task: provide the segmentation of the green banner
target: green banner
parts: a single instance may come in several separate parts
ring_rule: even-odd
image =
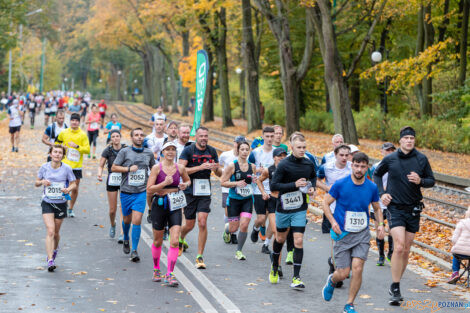
[[[195,135],[197,129],[200,127],[205,94],[207,82],[207,78],[209,67],[209,63],[208,56],[205,50],[199,50],[197,53],[196,81],[196,92],[195,105],[193,126],[190,135],[193,136]]]

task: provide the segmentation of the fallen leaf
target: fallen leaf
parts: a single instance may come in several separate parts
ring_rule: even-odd
[[[70,283],[74,282],[74,280],[67,280],[64,282]]]
[[[272,305],[272,303],[263,303],[263,305],[267,306]]]
[[[308,312],[308,310],[306,309],[301,309],[301,312]]]
[[[85,275],[88,273],[85,271],[78,271],[80,272],[72,273],[72,275]]]
[[[365,294],[358,296],[363,299],[369,299],[372,297],[370,295]]]
[[[255,283],[248,283],[244,285],[248,286],[257,286],[257,284]]]
[[[431,291],[429,290],[425,290],[413,289],[409,289],[409,291],[417,293],[431,293]]]
[[[110,281],[114,280],[114,278],[105,278],[105,280]]]
[[[25,246],[34,246],[34,244],[32,243],[26,243]]]
[[[185,305],[185,308],[191,308],[193,306],[189,305]]]
[[[104,228],[104,225],[99,225],[100,228]]]

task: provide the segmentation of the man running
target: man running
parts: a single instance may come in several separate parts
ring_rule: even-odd
[[[388,210],[388,214],[387,218],[393,239],[394,244],[394,248],[391,265],[392,269],[392,283],[389,290],[391,297],[388,304],[399,305],[403,300],[400,290],[400,282],[407,265],[411,246],[415,237],[415,233],[419,230],[420,214],[424,206],[422,199],[421,187],[429,188],[435,185],[435,179],[430,164],[426,156],[415,149],[415,130],[411,127],[407,126],[400,129],[400,138],[399,142],[400,146],[398,150],[386,156],[375,170],[373,177],[381,195],[381,200]],[[383,176],[388,172],[387,190],[384,190],[383,181]]]
[[[238,143],[245,142],[246,138],[243,136],[236,136],[234,140],[233,147],[232,149],[224,152],[220,155],[219,160],[220,165],[223,167],[223,171],[238,158]],[[229,192],[229,188],[221,186],[222,194],[222,206],[224,209],[224,223],[227,228],[229,222],[227,212],[227,199]],[[228,244],[232,241],[232,244],[237,244],[237,237],[235,233],[231,233],[230,236],[225,236],[225,231],[223,232],[224,238],[224,242]]]
[[[141,128],[136,128],[131,131],[132,146],[121,149],[116,157],[111,168],[112,172],[118,173],[122,173],[121,186],[120,184],[121,196],[121,204],[123,219],[122,226],[124,234],[123,252],[128,255],[131,251],[129,240],[129,231],[132,223],[132,246],[131,261],[139,263],[140,259],[137,250],[141,232],[141,224],[142,218],[146,205],[146,189],[149,171],[155,164],[155,160],[152,153],[149,149],[143,147],[144,133]]]
[[[80,181],[82,177],[82,173],[83,155],[90,153],[90,146],[86,133],[80,129],[80,114],[76,113],[72,113],[70,120],[70,127],[60,132],[56,139],[56,143],[61,144],[67,148],[66,155],[63,162],[71,167],[76,178],[76,183],[77,187],[71,193],[70,206],[68,210],[68,216],[72,218],[76,216],[75,215],[73,210],[78,196]]]
[[[302,290],[306,287],[300,278],[300,272],[303,256],[303,235],[305,231],[306,223],[306,214],[308,206],[306,194],[313,198],[315,192],[316,180],[316,175],[313,163],[305,157],[306,143],[304,136],[296,136],[292,138],[291,148],[293,152],[278,164],[271,183],[271,187],[273,191],[278,191],[280,200],[277,206],[275,223],[277,230],[275,239],[273,244],[272,265],[268,280],[275,285],[279,280],[279,275],[278,271],[280,254],[290,228],[293,230],[294,246],[293,262],[294,270],[291,288]]]
[[[27,103],[27,108],[29,113],[30,121],[30,128],[33,129],[34,129],[35,119],[38,108],[37,107],[36,98],[32,95],[31,95],[28,100]]]
[[[118,154],[121,149],[126,147],[126,145],[121,143],[121,134],[119,130],[114,129],[110,132],[111,140],[111,144],[109,145],[103,150],[100,161],[97,178],[101,183],[104,165],[107,164],[108,171],[108,175],[106,183],[106,189],[108,198],[109,208],[110,227],[109,234],[110,238],[114,238],[116,233],[116,220],[115,222],[117,207],[117,200],[122,178],[122,173],[112,173],[112,166]]]
[[[67,202],[66,197],[68,197],[69,193],[77,187],[75,183],[76,179],[70,166],[61,162],[67,149],[60,145],[52,145],[49,150],[51,161],[42,165],[38,173],[37,179],[35,183],[36,187],[44,186],[43,198],[41,203],[43,218],[47,230],[46,243],[46,250],[47,256],[46,260],[49,272],[54,271],[56,267],[55,262],[58,252],[58,248],[60,237],[59,233],[63,220],[67,215]]]
[[[253,195],[253,183],[256,183],[256,177],[254,174],[256,170],[255,165],[247,161],[251,149],[248,143],[245,141],[237,144],[237,151],[238,157],[223,170],[223,174],[220,180],[222,186],[230,189],[227,201],[227,214],[229,225],[225,224],[224,237],[225,242],[230,241],[231,235],[239,229],[237,241],[237,248],[235,256],[238,260],[247,260],[242,251],[245,242],[246,242],[248,227],[252,217]]]
[[[274,137],[274,131],[273,127],[264,127],[263,134],[264,144],[252,151],[249,158],[249,162],[256,165],[256,175],[259,177],[264,169],[274,164],[273,155],[273,149],[272,145]],[[265,180],[263,184],[266,194],[264,198],[257,186],[254,187],[254,206],[257,216],[253,226],[250,238],[251,238],[252,242],[257,242],[260,230],[261,230],[262,240],[265,240],[265,229],[266,215],[268,207],[268,202],[270,191],[269,180]]]
[[[201,270],[206,268],[203,258],[203,254],[207,238],[207,219],[210,212],[211,196],[211,191],[210,176],[212,170],[219,178],[222,174],[216,150],[212,146],[208,145],[208,135],[209,131],[206,127],[200,126],[196,132],[196,142],[186,147],[180,156],[179,163],[185,166],[188,174],[190,176],[192,188],[185,190],[187,206],[184,210],[186,220],[181,230],[181,234],[179,242],[179,255],[188,248],[185,238],[188,233],[194,228],[197,214],[199,231],[198,238],[198,249],[196,259],[196,267]]]
[[[164,141],[167,136],[165,133],[165,120],[158,118],[154,123],[154,131],[145,138],[148,148],[153,152],[155,160],[159,159],[160,152]]]
[[[57,112],[56,122],[54,122],[46,128],[42,138],[42,142],[46,145],[51,146],[53,146],[57,138],[61,131],[69,127],[64,122],[65,118],[65,114],[62,110]],[[48,156],[48,161],[50,161],[50,156]]]
[[[105,127],[104,126],[104,121],[107,109],[108,108],[104,100],[102,99],[98,105],[100,117],[101,117],[101,128]]]
[[[332,141],[333,151],[330,152],[324,155],[324,156],[322,159],[321,164],[325,164],[329,162],[330,161],[334,161],[335,159],[334,149],[338,146],[344,144],[344,140],[342,135],[340,134],[336,134],[332,137]]]
[[[352,174],[335,182],[324,199],[323,209],[332,226],[331,237],[335,241],[333,249],[336,266],[336,270],[328,276],[327,281],[322,291],[323,300],[330,301],[333,295],[335,284],[346,279],[352,269],[348,299],[343,312],[348,313],[356,313],[354,306],[354,301],[362,282],[362,274],[370,246],[369,211],[368,206],[372,204],[379,225],[377,229],[377,237],[383,240],[384,230],[382,214],[379,203],[378,187],[364,176],[368,169],[369,160],[368,156],[360,151],[353,158],[352,165]],[[333,202],[336,202],[335,212],[331,212],[330,207]]]
[[[178,130],[178,139],[176,143],[177,151],[177,158],[178,160],[180,156],[185,147],[188,143],[190,138],[190,134],[191,126],[188,124],[183,123],[179,125]]]
[[[388,262],[391,262],[393,251],[393,238],[389,231],[389,227],[385,225],[385,230],[388,234],[388,244],[389,248],[386,258],[385,256],[385,240],[376,238],[377,245],[379,253],[379,259],[376,266],[384,266],[385,258],[387,259]],[[396,150],[395,146],[390,142],[385,142],[381,148],[381,152],[384,157],[392,153]],[[380,200],[379,203],[381,208],[384,221],[387,219],[387,213],[388,215],[387,207]],[[384,191],[387,189],[387,185],[388,173],[386,173],[382,178]],[[375,222],[377,229],[378,222],[373,211],[371,209],[370,213],[371,217]],[[373,165],[371,169],[371,173],[373,174],[375,170],[380,163],[380,161]]]
[[[153,127],[155,126],[154,124],[156,120],[161,119],[165,121],[166,121],[166,116],[163,112],[162,106],[158,106],[156,110],[157,110],[151,117],[148,123],[149,125]]]
[[[273,148],[283,148],[286,152],[287,153],[288,151],[288,146],[282,143],[282,139],[284,135],[284,130],[282,126],[278,125],[274,125],[273,127],[274,129]]]
[[[12,152],[18,152],[19,143],[20,141],[20,133],[22,122],[22,117],[24,112],[20,110],[18,100],[14,99],[8,109],[9,121],[9,127],[10,139],[12,147]]]
[[[169,142],[173,142],[176,144],[178,140],[178,123],[175,121],[171,121],[167,124],[166,129],[166,133],[167,137],[164,141],[164,143]]]
[[[175,265],[179,254],[178,247],[178,239],[182,222],[182,210],[186,205],[186,198],[183,192],[191,183],[188,175],[184,166],[174,162],[177,151],[175,142],[168,142],[163,145],[162,152],[163,156],[160,163],[152,168],[149,179],[147,183],[147,192],[153,195],[151,207],[151,217],[153,232],[153,242],[151,249],[154,265],[153,281],[158,282],[164,277],[167,286],[174,287],[178,286],[178,282],[175,277],[174,272]],[[162,246],[164,235],[164,229],[168,224],[170,235],[170,247],[168,252],[167,269],[167,274],[164,276],[160,269],[160,261]]]

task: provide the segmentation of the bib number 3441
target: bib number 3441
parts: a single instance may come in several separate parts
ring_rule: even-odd
[[[303,196],[301,192],[299,191],[296,191],[292,192],[286,193],[281,196],[281,200],[282,206],[284,210],[292,210],[300,208],[303,204]]]

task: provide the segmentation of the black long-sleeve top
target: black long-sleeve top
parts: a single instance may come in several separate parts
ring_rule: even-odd
[[[312,187],[316,187],[316,177],[315,166],[309,159],[304,157],[300,158],[296,158],[293,154],[291,154],[279,163],[273,175],[272,181],[270,182],[271,190],[274,191],[279,191],[279,198],[281,198],[282,194],[299,190],[299,188],[295,186],[295,182],[300,178],[304,178],[312,183]],[[303,203],[300,208],[292,210],[283,210],[281,205],[277,209],[279,212],[292,213],[305,210],[308,208],[308,204],[306,200],[306,195],[302,193],[303,199]]]
[[[421,187],[429,188],[435,185],[435,179],[430,164],[426,156],[415,149],[405,155],[399,148],[397,151],[385,157],[375,170],[373,178],[378,187],[380,195],[387,193],[392,196],[391,204],[401,206],[412,206],[418,204],[422,199]],[[421,183],[418,185],[409,181],[407,177],[412,171],[417,173],[421,179]],[[387,190],[384,191],[382,180],[382,176],[388,172]]]

